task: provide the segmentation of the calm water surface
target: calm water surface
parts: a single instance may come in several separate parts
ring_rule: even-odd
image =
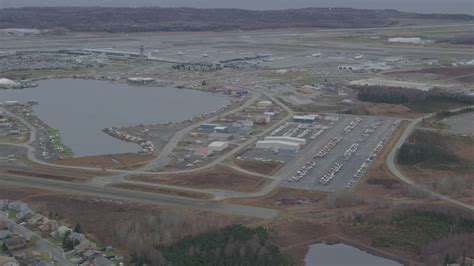
[[[189,119],[199,114],[208,113],[230,102],[230,97],[192,90],[157,87],[146,87],[92,80],[68,79],[39,81],[39,87],[20,90],[0,90],[0,101],[17,100],[21,102],[36,101],[40,104],[34,107],[35,114],[52,127],[60,130],[64,143],[71,147],[77,157],[105,154],[113,154],[131,152],[137,152],[140,146],[120,141],[102,132],[102,128],[111,127],[133,126],[140,124],[152,124],[165,123]]]
[[[324,243],[318,243],[311,246],[305,258],[305,265],[310,266],[343,266],[347,265],[354,266],[400,266],[403,264],[384,258],[375,256],[357,248],[348,245],[342,244],[328,245]]]

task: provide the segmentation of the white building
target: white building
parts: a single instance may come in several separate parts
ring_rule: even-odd
[[[399,43],[418,44],[425,44],[432,43],[435,41],[431,40],[423,40],[419,37],[394,37],[388,39],[388,42],[393,43]]]
[[[220,152],[228,148],[229,147],[229,143],[224,141],[214,141],[208,145],[208,148],[214,152]]]
[[[291,142],[296,143],[300,145],[306,145],[306,139],[300,138],[291,137],[287,136],[269,136],[265,138],[265,140],[272,141],[280,141]]]
[[[256,147],[261,149],[274,150],[279,151],[284,150],[289,151],[298,152],[300,148],[300,146],[298,143],[285,141],[277,140],[262,140],[264,141],[259,141],[256,143]]]

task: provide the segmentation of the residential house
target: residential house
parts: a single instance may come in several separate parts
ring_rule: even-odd
[[[0,266],[18,266],[20,265],[18,261],[15,258],[6,256],[0,256]]]
[[[70,231],[72,232],[74,231],[70,228],[66,226],[58,226],[57,230],[53,232],[51,233],[53,234],[51,234],[53,238],[58,238],[63,237],[66,233],[66,232]]]
[[[44,222],[49,221],[49,218],[41,214],[37,213],[32,216],[32,217],[27,220],[29,221],[27,221],[29,225],[33,225],[34,226],[38,225],[38,226],[43,224]]]
[[[43,224],[39,226],[39,229],[43,232],[53,232],[57,231],[58,227],[59,227],[59,223],[57,221],[53,220],[49,220],[43,223]]]
[[[85,251],[82,255],[83,259],[90,261],[102,256],[102,253],[96,250],[92,249]]]
[[[15,202],[10,202],[8,205],[8,210],[9,210],[17,214],[17,218],[21,219],[25,219],[30,217],[33,215],[33,211],[30,209],[26,203],[19,201],[13,201]]]
[[[8,203],[8,210],[12,211],[13,212],[18,213],[22,211],[23,210],[28,209],[28,205],[26,203],[19,201],[16,201]]]
[[[12,235],[12,232],[9,230],[0,230],[0,240],[4,240],[8,238]]]
[[[87,240],[85,241],[84,241],[74,247],[74,250],[76,254],[80,254],[92,249],[97,249],[97,245],[95,243],[88,240]]]
[[[14,251],[19,250],[26,248],[28,243],[27,242],[26,238],[19,236],[14,236],[14,237],[6,239],[4,242],[6,246],[10,251]]]
[[[115,266],[116,264],[106,258],[105,258],[101,256],[93,260],[94,265],[97,266]]]
[[[0,210],[5,210],[8,206],[9,201],[6,199],[0,199]]]
[[[40,253],[27,250],[21,258],[19,258],[20,261],[22,265],[33,265],[37,266],[44,265],[49,265],[44,261],[42,256]]]

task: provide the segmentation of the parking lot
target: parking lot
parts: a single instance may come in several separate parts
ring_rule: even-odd
[[[372,161],[390,138],[393,132],[397,127],[399,123],[398,119],[375,117],[352,117],[344,128],[335,134],[331,140],[321,145],[322,148],[314,151],[313,157],[302,163],[294,173],[286,179],[282,181],[281,185],[287,187],[301,189],[306,189],[324,191],[350,190],[354,188],[358,180],[361,178]]]
[[[341,123],[336,116],[328,116],[335,121],[331,121],[322,119],[314,125],[294,122],[289,121],[287,122],[270,133],[267,137],[280,137],[278,136],[298,138],[306,140],[307,143],[297,152],[281,149],[282,150],[263,149],[253,146],[240,155],[239,155],[237,159],[263,161],[273,161],[285,163],[291,163],[296,160],[304,154],[306,150],[311,149],[319,140],[321,136],[326,134],[325,132],[332,129],[336,123]]]

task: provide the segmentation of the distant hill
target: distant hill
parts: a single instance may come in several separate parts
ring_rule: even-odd
[[[258,11],[235,9],[206,9],[184,8],[164,8],[154,7],[132,8],[84,7],[37,7],[33,8],[16,8],[0,9],[0,28],[36,28],[41,29],[62,28],[73,31],[98,32],[136,32],[159,31],[204,31],[247,30],[303,27],[338,28],[388,27],[397,24],[397,19],[404,18],[427,19],[445,19],[461,21],[473,20],[473,16],[465,15],[418,14],[401,12],[394,10],[367,10],[347,8],[313,8],[281,10]]]

